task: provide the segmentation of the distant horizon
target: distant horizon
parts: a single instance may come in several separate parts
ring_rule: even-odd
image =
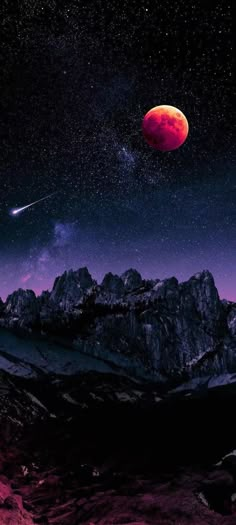
[[[76,268],[70,267],[68,269],[64,269],[61,273],[57,273],[54,277],[48,279],[48,283],[39,287],[33,285],[31,286],[26,286],[29,279],[23,280],[21,278],[21,282],[18,287],[14,288],[7,293],[1,295],[1,285],[0,288],[0,298],[5,302],[8,296],[20,289],[25,290],[32,290],[38,298],[43,292],[52,291],[53,286],[56,279],[61,276],[66,272],[72,271],[75,272],[82,268],[87,268],[89,273],[99,286],[101,284],[103,279],[106,274],[111,273],[120,277],[125,272],[129,270],[135,270],[139,272],[143,280],[159,279],[161,281],[175,277],[178,281],[179,284],[186,282],[196,275],[205,271],[208,271],[213,277],[219,296],[221,300],[226,300],[232,302],[236,302],[236,291],[232,291],[226,290],[226,295],[219,285],[218,285],[213,272],[207,268],[204,268],[200,270],[190,274],[186,277],[178,277],[178,275],[171,274],[159,277],[152,275],[143,275],[142,271],[137,267],[133,266],[128,267],[120,272],[109,270],[104,273],[99,273],[91,271],[88,265],[83,265]]]

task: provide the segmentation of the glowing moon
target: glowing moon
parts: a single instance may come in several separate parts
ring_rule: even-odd
[[[179,148],[185,141],[188,135],[189,127],[187,119],[181,111],[175,107],[167,105],[161,105],[153,108],[147,112],[143,119],[142,126],[143,135],[148,144],[155,149],[162,151],[170,151]]]

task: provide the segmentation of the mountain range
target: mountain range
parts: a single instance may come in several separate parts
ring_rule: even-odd
[[[236,470],[235,455],[236,429],[233,416],[236,399],[236,304],[219,298],[213,277],[208,270],[198,273],[185,282],[179,283],[176,278],[146,280],[133,268],[120,276],[108,273],[99,285],[85,267],[76,271],[69,270],[56,278],[52,289],[37,297],[32,290],[19,289],[0,302],[0,524],[5,525],[31,525],[37,523],[48,525],[169,525],[233,525],[236,513]],[[219,428],[223,429],[223,436],[219,437]]]
[[[69,270],[56,278],[52,290],[43,292],[38,298],[32,290],[19,289],[7,297],[6,302],[0,301],[0,326],[24,335],[35,334],[41,337],[61,344],[75,350],[80,354],[102,361],[116,370],[132,377],[147,379],[156,382],[175,382],[180,383],[201,378],[207,378],[228,374],[228,380],[236,371],[236,304],[225,300],[220,300],[212,274],[206,270],[198,273],[185,282],[179,283],[175,277],[163,280],[144,280],[136,270],[130,269],[120,276],[110,273],[106,274],[101,284],[97,284],[86,267],[75,271]]]

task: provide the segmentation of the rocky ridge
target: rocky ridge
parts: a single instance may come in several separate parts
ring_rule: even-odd
[[[39,298],[30,290],[19,290],[10,295],[4,303],[0,301],[0,404],[0,522],[4,525],[30,525],[37,522],[46,525],[122,525],[219,525],[234,525],[236,512],[236,481],[235,452],[226,454],[235,447],[236,435],[233,416],[236,397],[236,305],[219,299],[212,275],[206,271],[197,274],[183,284],[174,279],[144,281],[137,271],[129,270],[121,276],[107,274],[99,286],[93,279],[86,268],[75,272],[66,272],[55,280],[52,292],[44,292]],[[201,384],[205,394],[193,392],[195,384]],[[63,347],[53,347],[52,340],[61,340]],[[217,439],[219,425],[224,429],[223,438]]]
[[[220,300],[212,275],[207,271],[200,272],[184,283],[179,283],[175,277],[163,280],[144,280],[136,270],[130,269],[120,276],[110,273],[106,274],[101,284],[97,284],[85,267],[75,271],[71,270],[56,278],[51,292],[44,292],[37,298],[32,290],[19,290],[8,296],[6,303],[0,302],[0,326],[7,328],[62,337],[81,353],[103,359],[118,366],[123,359],[131,375],[151,378],[158,381],[173,379],[187,380],[195,377],[236,372],[236,304]]]

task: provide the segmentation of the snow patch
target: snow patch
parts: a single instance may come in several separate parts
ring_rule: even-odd
[[[135,397],[124,392],[117,392],[115,393],[118,400],[122,402],[128,402],[133,403],[137,400],[136,399]]]
[[[95,401],[104,402],[104,399],[101,397],[92,392],[90,392],[90,395]]]
[[[37,399],[39,398],[37,398],[31,393],[25,390],[24,389],[25,394],[30,398],[32,402],[36,404],[40,407],[45,411],[48,412],[48,409],[42,404],[40,400]]]
[[[159,396],[154,396],[154,399],[157,404],[159,402],[162,401],[162,398],[158,397]]]
[[[66,393],[62,394],[63,399],[64,399],[71,404],[75,405],[79,405],[79,403],[71,397],[69,393]]]

